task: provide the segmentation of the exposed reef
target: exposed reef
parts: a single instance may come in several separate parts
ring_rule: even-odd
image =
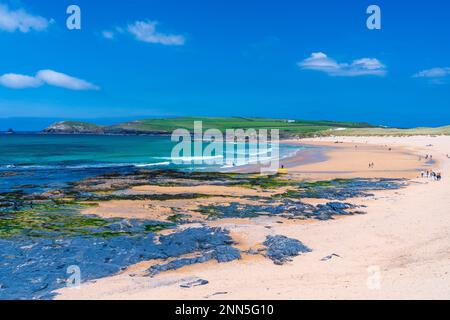
[[[80,269],[82,282],[114,274],[133,264],[146,260],[175,258],[188,254],[196,254],[197,258],[193,260],[181,258],[167,264],[152,269],[153,274],[166,270],[176,269],[185,265],[207,261],[214,258],[219,262],[225,262],[240,258],[239,250],[231,246],[233,242],[227,231],[217,228],[191,228],[158,238],[154,233],[139,232],[131,234],[117,235],[113,237],[75,236],[62,238],[20,237],[0,239],[0,299],[51,299],[54,295],[53,291],[67,285],[67,280],[71,274],[68,268],[73,265]],[[135,227],[140,230],[144,230],[144,226],[135,223]]]
[[[302,253],[307,253],[312,251],[298,240],[290,238],[280,235],[274,236],[268,236],[265,242],[263,243],[267,248],[266,252],[266,256],[272,260],[276,264],[281,265],[291,260],[291,258],[298,255]]]
[[[76,266],[80,269],[82,282],[115,274],[130,265],[143,261],[158,259],[165,260],[151,266],[148,271],[149,276],[190,265],[214,260],[220,263],[232,261],[241,258],[241,252],[236,248],[227,230],[207,227],[208,221],[229,218],[255,218],[259,216],[272,216],[276,218],[330,220],[335,216],[361,214],[360,207],[348,202],[350,198],[371,196],[372,190],[392,190],[406,186],[406,180],[388,179],[356,179],[313,182],[300,182],[288,179],[284,176],[262,176],[255,174],[188,172],[165,170],[135,170],[131,172],[114,172],[69,183],[59,188],[43,188],[33,185],[21,185],[0,194],[0,299],[51,299],[54,295],[53,291],[67,285],[68,267]],[[109,200],[137,200],[165,202],[171,200],[178,200],[196,204],[192,212],[182,207],[174,208],[169,206],[166,217],[153,220],[131,219],[108,219],[79,213],[84,209]],[[132,193],[129,188],[142,185],[165,186],[236,186],[271,192],[251,193],[240,196],[209,195],[198,193]],[[278,235],[268,237],[264,243],[265,249],[246,253],[263,254],[277,264],[283,264],[293,257],[311,250],[298,240]],[[306,198],[327,199],[326,203],[314,205],[304,202]],[[202,227],[193,228],[188,223],[201,222]],[[210,197],[215,197],[215,201],[208,202]],[[272,191],[281,189],[277,194]]]
[[[206,215],[210,219],[237,218],[252,218],[263,215],[275,215],[279,217],[293,219],[306,219],[308,218],[320,220],[328,220],[337,215],[350,215],[363,212],[359,211],[348,211],[358,208],[358,207],[349,203],[334,202],[330,202],[326,204],[320,204],[316,206],[289,199],[285,199],[280,201],[271,201],[266,204],[256,205],[244,204],[237,202],[233,202],[228,205],[218,205],[200,206],[198,211]]]
[[[221,229],[207,228],[192,228],[167,236],[160,236],[160,242],[168,248],[172,248],[176,252],[170,252],[174,255],[179,255],[183,253],[198,252],[197,256],[193,257],[177,259],[171,261],[165,264],[156,265],[152,266],[149,270],[150,275],[153,276],[161,272],[171,270],[175,270],[185,266],[209,261],[215,259],[220,263],[232,261],[240,258],[240,251],[232,246],[233,242],[227,231]]]
[[[290,191],[283,195],[284,197],[305,198],[312,198],[334,200],[345,200],[349,198],[374,196],[367,191],[386,190],[394,190],[405,186],[407,182],[403,179],[336,179],[329,181],[323,181],[308,183],[301,183],[298,190]]]

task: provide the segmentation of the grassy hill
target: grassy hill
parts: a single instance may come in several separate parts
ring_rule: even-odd
[[[261,118],[228,117],[224,118],[193,117],[179,117],[175,118],[147,119],[132,121],[110,126],[100,126],[93,124],[81,122],[75,122],[69,121],[56,123],[45,129],[44,133],[58,134],[71,133],[69,134],[77,133],[84,134],[88,133],[97,134],[170,134],[176,129],[183,128],[193,132],[194,121],[202,121],[203,125],[203,130],[214,128],[223,131],[227,129],[279,129],[282,137],[337,136],[369,136],[374,135],[378,136],[389,135],[401,136],[414,135],[450,135],[450,126],[437,128],[420,128],[408,129],[386,128],[373,126],[367,123],[351,122],[321,121],[292,120]]]
[[[223,131],[227,129],[246,129],[250,128],[259,129],[279,129],[282,134],[291,135],[309,135],[335,128],[360,128],[373,127],[367,123],[340,122],[326,121],[307,121],[301,120],[291,121],[279,119],[234,117],[222,118],[188,117],[179,117],[181,118],[149,119],[140,120],[124,123],[110,127],[106,130],[117,130],[162,133],[170,133],[174,130],[180,128],[188,129],[189,131],[193,131],[194,121],[202,121],[203,125],[203,130],[214,128]]]
[[[388,128],[346,128],[345,130],[321,132],[320,135],[347,136],[404,136],[427,135],[450,135],[450,126],[445,126],[443,127],[432,128],[430,127],[421,127],[408,129]]]

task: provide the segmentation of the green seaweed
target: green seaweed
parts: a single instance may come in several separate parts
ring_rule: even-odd
[[[220,213],[216,208],[216,206],[212,205],[200,205],[196,211],[208,217],[208,219],[216,219],[220,217]]]
[[[238,184],[236,184],[244,187],[248,187],[252,188],[257,187],[264,189],[275,189],[280,187],[293,186],[299,183],[291,180],[281,179],[281,175],[272,175],[270,176],[263,176],[253,177],[244,182]]]
[[[163,223],[159,223],[161,224],[150,224],[145,226],[145,230],[148,232],[156,233],[160,231],[168,229],[173,228],[173,224]]]
[[[305,188],[327,187],[337,187],[344,186],[351,180],[347,179],[336,179],[332,180],[317,181],[311,182],[303,182],[299,184],[300,187]]]
[[[190,216],[183,214],[175,214],[170,216],[166,219],[169,221],[176,223],[180,222],[185,218]]]
[[[82,204],[63,205],[55,203],[46,203],[42,204],[36,204],[29,208],[13,212],[3,213],[0,217],[0,237],[4,238],[21,235],[36,236],[44,235],[48,237],[83,235],[101,235],[98,229],[109,224],[107,220],[95,217],[79,214],[78,211],[85,206]]]

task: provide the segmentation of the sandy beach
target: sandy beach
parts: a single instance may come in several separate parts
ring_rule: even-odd
[[[238,249],[258,248],[268,235],[282,235],[299,240],[313,250],[295,257],[292,261],[281,266],[259,255],[242,254],[242,259],[226,263],[209,262],[190,266],[149,277],[146,270],[156,261],[147,261],[130,267],[120,274],[84,283],[80,287],[59,289],[57,299],[367,299],[450,299],[450,216],[448,210],[450,203],[450,183],[447,178],[450,168],[450,137],[423,137],[360,137],[318,138],[287,142],[329,147],[324,152],[325,157],[317,162],[303,164],[294,158],[287,160],[283,163],[288,170],[288,178],[298,180],[326,180],[338,178],[409,178],[408,187],[398,190],[376,191],[374,197],[352,199],[353,203],[366,206],[366,215],[345,216],[326,221],[313,221],[283,220],[273,217],[223,219],[203,222],[211,226],[220,226],[228,229]],[[194,207],[203,204],[213,205],[230,202],[240,195],[258,196],[264,191],[238,187],[198,186],[196,192],[219,196],[206,199],[158,201],[114,201],[101,203],[98,207],[88,208],[85,213],[107,217],[142,218],[151,219],[164,217],[165,208],[177,208],[195,214]],[[143,186],[134,188],[129,192],[140,193],[182,193],[188,191],[182,188]],[[422,170],[442,172],[442,182],[419,177]],[[179,285],[197,279],[206,279],[207,285],[183,289]],[[425,154],[433,154],[433,161],[425,161]],[[374,163],[373,168],[369,168],[369,163]]]

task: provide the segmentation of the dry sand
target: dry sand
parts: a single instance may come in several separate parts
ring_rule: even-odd
[[[450,154],[450,137],[358,137],[338,138],[345,143],[334,144],[336,138],[325,138],[301,141],[305,143],[328,145],[335,148],[326,152],[328,160],[322,162],[300,166],[293,162],[288,165],[290,174],[308,178],[361,177],[403,177],[414,178],[407,188],[396,191],[381,191],[373,198],[356,199],[350,202],[367,205],[366,214],[342,218],[323,222],[315,221],[275,223],[278,219],[263,217],[252,219],[232,219],[216,221],[211,224],[227,227],[242,249],[256,246],[262,242],[267,234],[279,234],[298,239],[311,248],[313,252],[296,257],[290,263],[280,266],[261,256],[244,255],[241,260],[222,264],[211,262],[164,273],[153,278],[145,277],[145,271],[152,262],[145,262],[131,267],[121,274],[86,283],[79,288],[66,288],[59,291],[58,299],[367,299],[450,298],[450,180],[446,179],[450,171],[450,161],[445,154]],[[440,170],[443,174],[443,180],[439,182],[428,179],[415,178],[421,168]],[[210,284],[188,289],[180,288],[180,284],[197,278],[206,279]],[[427,166],[419,155],[432,154],[439,164]],[[368,163],[374,161],[375,169],[368,170]],[[322,262],[324,257],[333,254],[339,255]],[[117,211],[127,212],[126,207],[121,207]]]

